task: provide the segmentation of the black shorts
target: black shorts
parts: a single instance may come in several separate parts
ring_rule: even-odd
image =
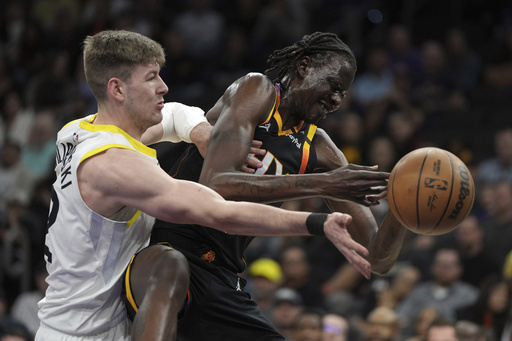
[[[182,341],[211,340],[237,341],[242,340],[260,340],[271,341],[284,340],[273,325],[264,317],[256,303],[247,292],[243,291],[246,281],[229,270],[209,263],[196,256],[186,255],[189,260],[190,272],[190,281],[188,301],[178,319],[178,335],[177,340]],[[133,318],[135,311],[133,307],[134,301],[125,295],[129,315]],[[125,279],[129,284],[129,270]]]

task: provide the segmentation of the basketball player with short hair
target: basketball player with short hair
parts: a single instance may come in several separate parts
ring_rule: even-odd
[[[164,333],[151,325],[176,314],[178,310],[168,312],[157,309],[157,314],[149,318],[144,330],[134,330],[134,337],[130,338],[130,325],[121,295],[123,274],[133,254],[148,245],[151,230],[155,218],[182,224],[199,224],[221,230],[223,234],[260,235],[301,235],[324,230],[334,238],[338,246],[362,273],[369,275],[369,264],[362,256],[368,251],[350,238],[346,228],[352,217],[339,213],[326,216],[301,212],[292,212],[254,203],[226,201],[218,194],[205,186],[192,182],[173,179],[158,166],[155,151],[141,143],[161,138],[188,139],[201,124],[202,110],[196,116],[189,112],[198,110],[178,104],[164,105],[163,95],[169,90],[158,74],[164,61],[164,51],[158,43],[137,33],[122,31],[105,31],[86,38],[84,44],[84,63],[86,78],[98,102],[98,113],[69,123],[57,134],[57,177],[52,188],[52,202],[49,215],[45,255],[48,273],[47,282],[49,287],[39,305],[41,324],[35,340],[158,340]],[[166,264],[157,271],[179,280],[174,292],[165,292],[165,296],[181,304],[188,286],[188,265],[181,253],[161,245],[160,262]],[[159,283],[150,280],[148,284],[158,287]],[[151,265],[157,267],[163,264],[156,261]]]
[[[315,33],[292,45],[273,53],[269,59],[271,67],[279,72],[275,83],[263,74],[251,73],[235,81],[207,114],[207,118],[214,128],[204,160],[195,147],[188,148],[169,174],[177,178],[197,181],[210,187],[228,199],[270,203],[316,196],[324,198],[332,212],[347,212],[353,216],[353,221],[347,227],[354,239],[368,248],[369,253],[366,257],[374,273],[386,273],[397,260],[406,230],[389,212],[379,228],[368,206],[374,205],[384,196],[389,173],[379,172],[373,167],[349,165],[345,157],[323,130],[317,128],[315,123],[340,107],[341,101],[350,87],[356,71],[356,60],[348,46],[332,33]],[[214,339],[219,340],[282,340],[283,338],[263,316],[244,288],[245,281],[237,275],[245,270],[244,252],[253,236],[242,236],[245,226],[235,227],[229,235],[205,226],[176,224],[157,220],[151,236],[151,244],[164,244],[182,252],[189,261],[190,273],[189,296],[178,303],[186,302],[178,323],[178,340]],[[149,315],[160,318],[157,298],[174,291],[173,283],[160,279],[160,272],[166,270],[153,271],[161,245],[153,245],[136,255],[126,276],[129,312],[135,314],[134,327]],[[254,138],[263,142],[262,148],[268,152],[258,160],[264,165],[253,174],[238,172]],[[335,243],[335,239],[328,231],[317,230],[316,234],[324,234]],[[360,270],[367,278],[370,274]]]

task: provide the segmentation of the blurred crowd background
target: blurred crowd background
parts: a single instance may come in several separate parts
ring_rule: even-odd
[[[15,334],[22,340],[30,340],[38,325],[37,304],[45,289],[44,240],[54,165],[56,132],[68,121],[96,112],[96,104],[83,76],[81,48],[84,37],[106,29],[124,29],[139,32],[160,42],[167,52],[167,63],[160,74],[170,88],[165,101],[176,101],[208,110],[234,80],[250,71],[265,72],[267,56],[315,31],[334,32],[352,48],[358,60],[358,74],[341,108],[320,123],[352,163],[376,165],[389,172],[398,159],[416,147],[437,146],[452,151],[470,167],[477,186],[477,198],[471,214],[453,232],[434,238],[409,233],[395,268],[387,275],[364,280],[324,238],[257,238],[247,251],[249,292],[267,315],[290,340],[424,340],[425,327],[437,316],[454,325],[459,335],[472,332],[482,340],[511,341],[512,241],[512,8],[510,1],[486,0],[135,0],[3,0],[0,5],[0,332]],[[184,146],[164,144],[156,145],[163,168],[171,164]],[[319,198],[286,202],[288,209],[324,211],[328,210]],[[385,200],[373,212],[379,221],[387,209]]]

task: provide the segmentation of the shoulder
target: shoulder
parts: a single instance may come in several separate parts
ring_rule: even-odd
[[[254,97],[275,97],[275,90],[274,86],[272,82],[266,75],[259,73],[253,72],[245,75],[236,80],[225,92],[232,95],[237,94],[245,95],[249,94]]]

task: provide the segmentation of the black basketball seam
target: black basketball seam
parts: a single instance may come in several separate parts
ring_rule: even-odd
[[[419,205],[419,201],[420,187],[423,169],[428,156],[432,150],[431,148],[426,154],[422,163],[419,173],[418,177],[418,181],[416,193],[416,211],[417,221],[417,225],[415,229],[418,230],[420,226],[420,222]]]
[[[454,175],[455,173],[452,159],[449,153],[445,151],[446,156],[447,155],[450,162],[451,170],[451,186],[450,190],[449,199],[446,205],[445,204],[445,209],[442,215],[436,225],[426,233],[431,234],[439,225],[445,216],[449,206],[452,200],[453,189],[454,185]]]

